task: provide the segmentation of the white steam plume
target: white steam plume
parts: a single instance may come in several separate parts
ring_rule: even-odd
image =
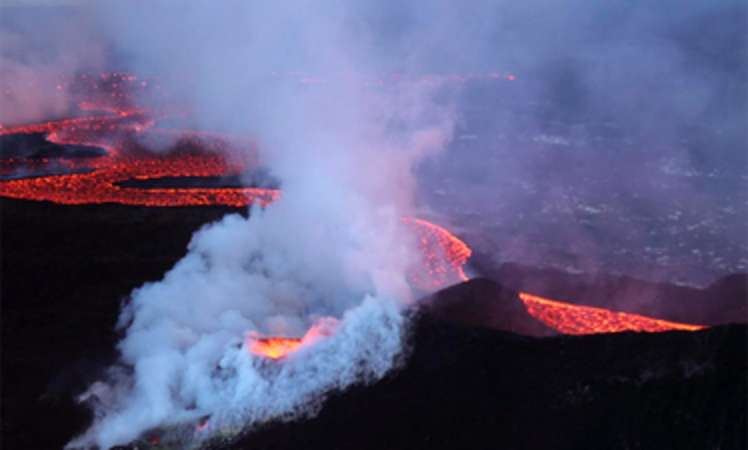
[[[418,160],[441,148],[450,140],[454,121],[449,93],[433,81],[405,83],[387,89],[371,90],[362,80],[376,78],[378,68],[360,54],[368,40],[346,3],[301,1],[262,7],[243,3],[192,2],[175,11],[173,2],[150,2],[141,10],[131,3],[100,12],[106,20],[113,21],[114,39],[133,56],[134,68],[162,78],[192,103],[198,126],[252,134],[259,140],[265,161],[282,182],[283,198],[265,210],[252,209],[249,220],[234,214],[197,232],[185,256],[160,282],[147,284],[134,292],[119,321],[127,334],[119,345],[125,370],[113,369],[111,379],[97,383],[83,396],[97,405],[93,427],[68,445],[109,447],[131,441],[149,429],[193,422],[209,414],[208,429],[187,431],[185,439],[197,439],[225,429],[239,429],[263,420],[313,413],[327,391],[378,378],[391,369],[401,351],[403,324],[400,307],[413,299],[405,274],[417,261],[414,239],[405,231],[400,218],[411,211],[413,188],[411,169]],[[321,336],[273,367],[247,350],[245,337],[249,332],[301,336],[312,326],[322,330]],[[326,83],[312,88],[280,82],[267,75],[271,70],[296,66],[305,71],[327,70]]]

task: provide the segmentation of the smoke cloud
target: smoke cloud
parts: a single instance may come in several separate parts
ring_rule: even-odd
[[[107,4],[94,11],[130,70],[157,78],[190,109],[191,127],[250,135],[259,142],[263,160],[281,183],[283,198],[265,209],[253,208],[248,218],[233,214],[195,233],[186,256],[160,281],[135,290],[123,310],[119,323],[126,336],[120,343],[121,365],[81,397],[95,406],[96,419],[91,428],[69,445],[107,447],[130,442],[150,429],[172,427],[177,439],[199,440],[217,433],[236,432],[260,421],[314,413],[327,391],[379,378],[392,368],[402,351],[403,319],[400,309],[414,299],[406,274],[418,261],[415,241],[400,219],[413,211],[415,186],[412,170],[416,163],[444,148],[451,138],[454,121],[454,91],[437,80],[411,80],[381,89],[371,89],[369,82],[381,75],[381,65],[361,55],[368,40],[357,10],[342,3],[301,1],[270,6],[234,2],[218,5],[212,2],[192,2],[175,11],[173,2]],[[276,366],[247,350],[247,337],[253,335],[302,336],[311,328],[321,332]],[[309,73],[325,72],[324,82],[313,86],[291,82],[275,75],[293,70]],[[206,429],[177,427],[210,416]],[[151,98],[141,98],[146,107],[158,108]]]
[[[70,80],[79,72],[99,70],[108,63],[107,47],[89,14],[77,8],[32,6],[27,7],[18,6],[5,6],[0,9],[0,126],[6,126],[44,120],[69,114],[76,105],[76,95],[68,89]]]

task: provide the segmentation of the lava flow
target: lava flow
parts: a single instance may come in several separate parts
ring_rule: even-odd
[[[48,140],[57,144],[82,145],[106,149],[107,154],[96,158],[62,159],[58,163],[74,173],[7,180],[0,182],[0,196],[68,204],[86,204],[117,203],[129,205],[158,206],[221,205],[239,207],[255,202],[266,205],[279,197],[279,191],[272,189],[248,188],[145,188],[125,187],[121,183],[131,180],[150,180],[167,177],[207,177],[237,174],[254,164],[254,152],[249,142],[240,142],[249,150],[233,152],[229,160],[225,157],[227,144],[221,144],[211,136],[200,133],[176,130],[148,129],[151,124],[140,118],[87,117],[0,130],[0,135],[39,133],[45,133]],[[203,148],[217,147],[209,151],[160,154],[139,150],[140,141],[174,142],[178,145]],[[13,167],[6,167],[3,172],[10,172]]]
[[[564,334],[580,335],[604,333],[614,333],[627,331],[642,332],[659,332],[671,330],[694,331],[706,328],[703,326],[666,321],[631,313],[618,312],[596,307],[577,305],[548,299],[525,293],[520,293],[519,297],[524,304],[529,314],[554,329]]]
[[[417,235],[419,248],[422,253],[423,272],[411,274],[411,281],[418,286],[423,286],[429,289],[438,289],[451,284],[469,280],[463,268],[472,253],[471,249],[461,240],[446,229],[440,226],[422,219],[406,217],[402,221],[410,226]]]

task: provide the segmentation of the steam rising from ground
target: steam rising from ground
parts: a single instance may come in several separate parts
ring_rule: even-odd
[[[406,83],[384,90],[370,90],[360,81],[371,76],[370,61],[357,61],[357,39],[345,6],[320,8],[317,2],[298,2],[294,6],[250,7],[239,1],[231,7],[195,2],[184,10],[174,11],[172,2],[148,3],[147,16],[128,5],[126,26],[139,23],[138,31],[123,29],[118,37],[125,48],[138,50],[134,63],[166,80],[178,69],[172,88],[188,97],[197,127],[250,134],[259,140],[263,159],[281,181],[284,196],[265,210],[253,209],[248,219],[234,214],[197,232],[185,256],[160,282],[148,284],[135,291],[123,311],[119,324],[127,333],[119,345],[123,368],[113,369],[108,381],[96,383],[83,397],[95,405],[96,419],[90,430],[69,445],[107,447],[131,441],[150,429],[186,423],[210,415],[207,430],[187,429],[185,439],[196,439],[229,429],[235,431],[259,421],[313,412],[327,391],[379,378],[393,366],[402,348],[403,319],[399,309],[413,299],[406,275],[417,259],[416,243],[400,219],[412,210],[413,181],[411,171],[414,164],[449,142],[454,121],[450,92],[429,81]],[[328,331],[275,366],[248,351],[244,337],[251,333],[301,337],[313,325]],[[282,65],[339,69],[326,85],[311,89],[267,77],[274,60]]]

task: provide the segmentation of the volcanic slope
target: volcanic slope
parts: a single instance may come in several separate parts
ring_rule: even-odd
[[[678,322],[714,325],[748,321],[748,273],[736,273],[717,279],[704,289],[680,285],[642,281],[628,276],[604,274],[573,274],[548,268],[540,268],[508,263],[498,265],[488,263],[479,255],[470,259],[472,266],[489,278],[515,290],[583,305],[596,306],[618,311],[643,315]]]
[[[358,387],[330,396],[318,417],[289,423],[272,423],[233,442],[216,442],[213,448],[270,449],[481,449],[629,449],[633,448],[746,449],[746,345],[748,329],[745,325],[722,326],[698,332],[631,333],[533,338],[488,329],[456,325],[422,313],[412,330],[410,353],[405,366],[371,387]]]
[[[715,327],[704,331],[531,338],[483,328],[474,323],[468,326],[442,321],[424,310],[411,330],[410,349],[404,366],[377,384],[331,395],[318,417],[308,421],[268,425],[236,442],[220,443],[220,448],[354,448],[358,449],[469,448],[745,448],[746,334],[745,326]],[[2,272],[2,432],[3,448],[58,449],[88,425],[90,414],[72,400],[112,362],[118,336],[113,328],[122,298],[145,281],[158,279],[183,255],[192,232],[236,208],[146,208],[115,205],[62,206],[44,202],[1,200],[3,257]],[[511,293],[514,301],[505,307],[522,313],[512,291],[482,279],[447,290],[445,304],[458,304],[466,289],[473,289],[474,303],[489,305]],[[533,324],[525,312],[521,323]]]
[[[744,325],[717,326],[708,330],[649,333],[622,333],[581,336],[529,337],[553,335],[555,331],[530,315],[521,302],[519,293],[487,279],[478,278],[440,291],[420,301],[421,308],[411,311],[412,326],[403,366],[375,385],[331,394],[318,417],[287,423],[270,423],[237,439],[229,434],[215,439],[209,449],[290,449],[295,448],[406,449],[509,448],[514,449],[745,448],[746,414],[746,363],[748,328]],[[149,448],[148,440],[155,442],[156,431],[134,446]]]

